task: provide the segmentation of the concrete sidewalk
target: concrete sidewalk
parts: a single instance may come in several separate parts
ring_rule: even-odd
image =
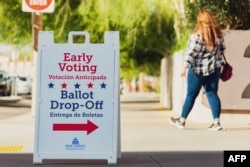
[[[221,121],[224,129],[220,131],[210,131],[206,130],[210,123],[195,122],[190,120],[187,121],[185,130],[181,130],[169,124],[169,117],[177,115],[173,111],[165,110],[159,103],[159,96],[156,94],[142,93],[135,93],[131,94],[126,94],[121,96],[121,146],[122,156],[118,161],[117,166],[139,166],[148,167],[157,166],[155,167],[169,166],[173,167],[178,166],[184,166],[201,167],[201,163],[205,167],[223,167],[223,150],[250,150],[250,120],[249,115],[237,114],[222,114]],[[30,113],[8,119],[0,120],[0,167],[26,167],[33,166],[32,161],[32,156],[34,145],[34,119]],[[58,166],[62,167],[77,166],[107,166],[107,162],[92,160],[94,161],[60,161],[46,161],[45,166]]]

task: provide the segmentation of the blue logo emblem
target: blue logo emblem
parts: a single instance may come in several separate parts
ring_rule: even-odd
[[[74,137],[71,143],[72,144],[66,144],[65,147],[66,150],[85,150],[85,145],[80,144],[79,140],[75,137],[75,139]]]

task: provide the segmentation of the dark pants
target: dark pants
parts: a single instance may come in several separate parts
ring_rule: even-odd
[[[220,75],[220,70],[217,70],[213,73],[208,76],[201,76],[194,73],[192,69],[188,69],[187,82],[187,93],[182,112],[181,117],[185,119],[187,118],[189,114],[193,107],[195,100],[198,95],[200,91],[202,86],[205,90],[212,113],[214,119],[219,119],[220,117],[221,109],[221,105],[220,100],[217,94]]]

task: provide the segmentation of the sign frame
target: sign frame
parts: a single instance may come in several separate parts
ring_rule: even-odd
[[[117,158],[121,158],[120,131],[120,79],[119,70],[120,66],[119,49],[119,31],[106,31],[104,34],[104,44],[91,44],[88,32],[82,31],[73,31],[68,34],[68,43],[64,44],[60,44],[54,43],[54,35],[52,31],[39,31],[38,54],[37,75],[36,94],[36,101],[35,106],[36,110],[35,119],[35,144],[33,158],[33,164],[42,164],[43,159],[74,159],[85,160],[103,159],[108,161],[108,164],[117,164]],[[92,58],[96,60],[98,70],[103,74],[107,74],[106,82],[112,85],[105,95],[105,97],[96,89],[92,91],[80,90],[78,92],[83,91],[81,101],[83,100],[87,101],[85,106],[80,109],[89,111],[88,114],[98,109],[102,109],[103,118],[91,118],[96,121],[91,121],[87,118],[81,123],[86,125],[90,123],[92,125],[92,129],[84,134],[79,130],[79,126],[76,125],[80,118],[74,118],[79,108],[74,108],[74,111],[66,107],[62,109],[54,108],[52,104],[55,100],[62,100],[62,96],[66,96],[63,86],[59,89],[55,89],[53,93],[48,93],[49,89],[46,86],[50,87],[48,82],[54,83],[58,82],[45,77],[50,73],[56,73],[60,67],[58,67],[57,60],[63,58],[64,49],[65,52],[76,51],[80,51],[83,53],[93,52]],[[74,112],[74,114],[70,120],[65,118],[53,118],[51,115],[53,108],[55,111],[69,113]],[[73,43],[73,36],[79,36],[85,36],[85,43]],[[64,147],[71,147],[75,141],[77,144],[76,150],[66,149]],[[73,101],[72,94],[68,93],[66,101],[69,102]],[[64,140],[71,134],[72,143],[70,146],[69,141]],[[104,65],[106,57],[111,59],[109,65],[105,64]],[[96,100],[96,106],[93,110],[91,106],[93,100]],[[83,149],[82,142],[87,142],[86,146],[89,149]],[[106,139],[106,143],[100,144],[100,138]],[[68,85],[74,82],[75,83],[74,79],[68,81]],[[86,61],[91,64],[90,59],[85,58]],[[78,137],[85,140],[79,142]],[[72,75],[76,73],[69,71]],[[106,97],[108,93],[110,100]],[[99,107],[103,104],[104,107]],[[87,129],[80,129],[83,131]]]

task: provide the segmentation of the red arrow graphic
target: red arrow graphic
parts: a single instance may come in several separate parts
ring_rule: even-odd
[[[97,129],[99,127],[90,121],[88,120],[87,119],[87,124],[53,124],[53,131],[87,131],[87,135],[91,133]]]

